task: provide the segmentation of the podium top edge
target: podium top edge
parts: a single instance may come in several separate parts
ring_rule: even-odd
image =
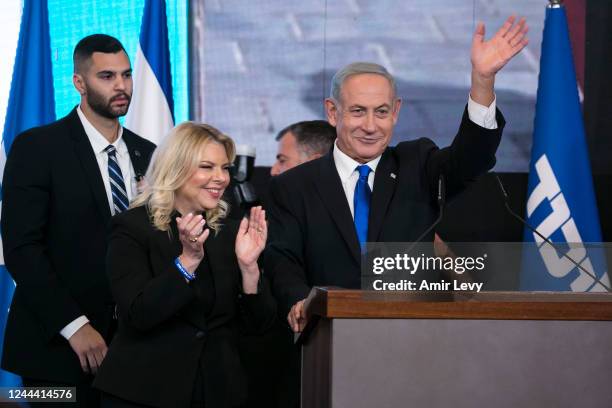
[[[358,298],[400,300],[416,302],[455,302],[476,301],[499,302],[612,302],[612,293],[600,292],[596,293],[544,291],[484,291],[478,292],[466,291],[369,291],[332,287],[313,287],[311,296],[319,294],[330,298]]]

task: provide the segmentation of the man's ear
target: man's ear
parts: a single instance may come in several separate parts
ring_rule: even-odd
[[[337,123],[338,108],[337,108],[336,104],[337,102],[330,98],[326,98],[325,101],[325,108],[328,122],[333,126],[335,127]]]
[[[79,93],[79,94],[84,95],[86,94],[86,86],[83,77],[79,74],[74,72],[73,77],[73,84]]]
[[[401,98],[397,98],[395,101],[393,108],[392,116],[393,118],[393,123],[396,124],[399,118],[399,114],[402,103],[402,99]]]

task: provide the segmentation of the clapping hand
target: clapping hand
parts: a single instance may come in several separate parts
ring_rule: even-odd
[[[267,238],[267,226],[265,216],[265,211],[260,206],[251,208],[249,219],[245,218],[241,221],[235,244],[235,251],[239,266],[243,276],[243,290],[247,293],[256,293],[257,289],[257,282],[259,278],[259,268],[257,264],[258,259],[265,246]]]
[[[205,221],[202,215],[194,215],[190,213],[185,216],[176,218],[179,235],[179,239],[182,245],[183,250],[179,258],[182,265],[186,268],[188,272],[193,273],[200,263],[204,256],[204,249],[203,245],[209,235],[210,230],[205,227]]]

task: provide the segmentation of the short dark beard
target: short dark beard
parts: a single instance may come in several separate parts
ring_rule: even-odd
[[[101,116],[110,119],[114,119],[123,116],[127,113],[131,99],[130,95],[124,92],[118,94],[107,100],[100,94],[90,87],[88,87],[86,96],[88,105],[90,106],[92,110]],[[114,109],[111,105],[114,99],[119,97],[125,97],[128,99],[128,103],[125,108]]]

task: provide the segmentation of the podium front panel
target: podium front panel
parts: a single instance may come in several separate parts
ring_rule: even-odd
[[[349,319],[321,319],[322,326],[304,346],[302,399],[304,408],[437,407],[471,408],[476,407],[612,407],[612,321],[501,320],[415,319]]]

